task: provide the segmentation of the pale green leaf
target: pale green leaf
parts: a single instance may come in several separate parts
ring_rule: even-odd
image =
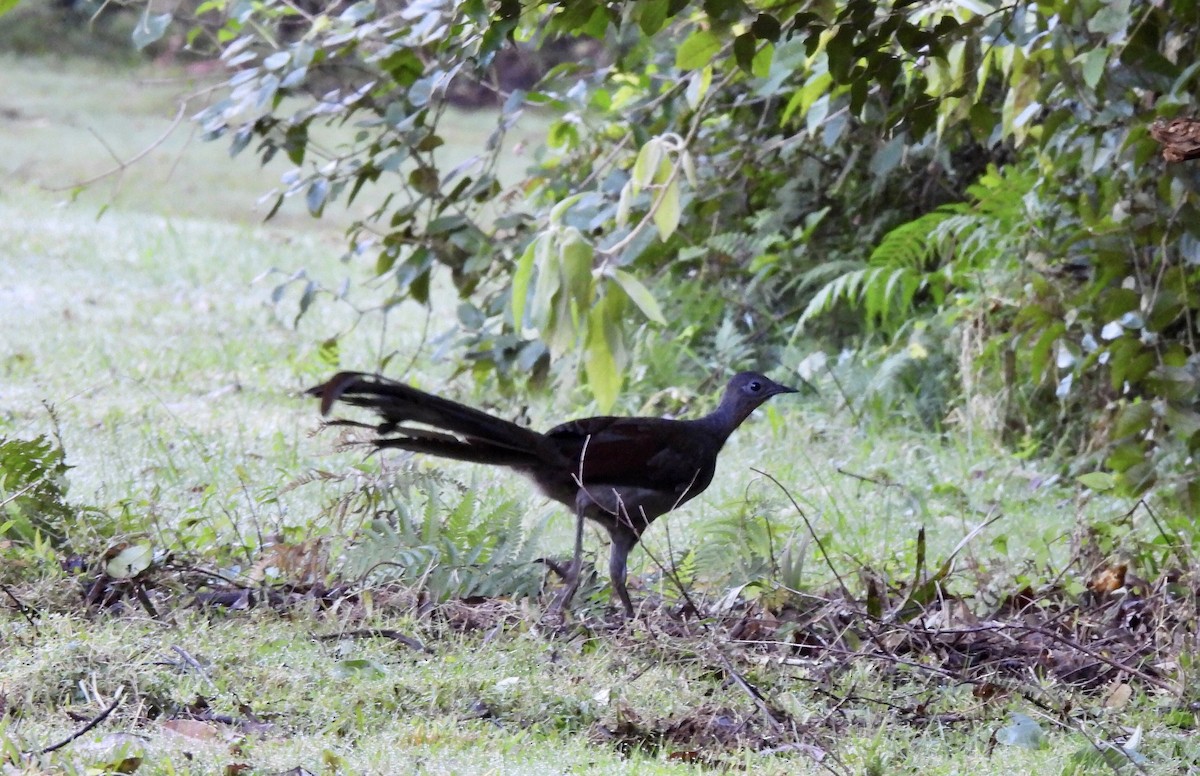
[[[805,112],[806,127],[811,135],[815,135],[817,130],[820,128],[828,114],[830,105],[830,95],[827,93],[821,95],[816,99],[813,102]]]
[[[588,330],[585,351],[584,366],[589,385],[602,412],[607,412],[614,404],[620,389],[622,378],[615,359],[612,344],[606,334],[606,305],[595,305],[588,316]]]
[[[679,154],[679,161],[683,169],[686,178],[689,184],[694,188],[697,184],[697,174],[693,157],[688,151],[684,150]]]
[[[535,251],[534,263],[537,269],[537,276],[533,304],[530,314],[532,322],[544,333],[553,329],[555,324],[554,311],[554,301],[561,287],[562,277],[558,264],[558,254],[554,249],[554,241],[551,235],[543,233],[534,241]]]
[[[1112,490],[1116,484],[1115,478],[1112,474],[1107,472],[1096,471],[1079,475],[1076,479],[1078,482],[1093,491],[1102,492]]]
[[[582,192],[569,196],[563,199],[552,208],[549,214],[549,222],[556,225],[561,224],[568,210],[583,197]]]
[[[592,304],[594,247],[577,229],[571,228],[565,232],[559,244],[559,264],[562,275],[563,287],[567,292],[568,297],[584,308]]]
[[[652,184],[660,187],[666,185],[672,178],[674,174],[674,168],[669,155],[665,153],[660,160],[659,165],[652,179]]]
[[[666,325],[666,320],[660,307],[651,292],[638,279],[628,272],[620,269],[615,269],[612,273],[613,278],[627,295],[649,320],[660,325]]]
[[[330,190],[328,180],[322,178],[318,178],[311,183],[307,190],[305,199],[307,208],[312,215],[319,216],[322,212],[325,205]]]
[[[129,545],[106,562],[105,571],[108,576],[117,579],[132,579],[140,574],[150,567],[153,557],[153,549],[146,544]]]
[[[622,188],[619,196],[617,210],[615,219],[617,226],[625,226],[628,222],[633,196],[633,187],[632,182],[627,182]]]
[[[986,16],[995,12],[996,9],[981,0],[955,0],[954,4],[975,14],[981,16]]]
[[[1104,47],[1096,47],[1083,56],[1083,62],[1082,73],[1084,81],[1089,88],[1095,89],[1104,72],[1110,50]]]
[[[685,92],[685,97],[690,108],[696,110],[706,94],[711,84],[712,76],[712,66],[705,66],[692,74]]]
[[[1087,27],[1089,32],[1111,36],[1110,40],[1123,39],[1127,33],[1129,26],[1135,19],[1131,11],[1132,4],[1130,0],[1110,0],[1099,5],[1096,12],[1088,18]]]
[[[631,182],[634,188],[634,194],[649,185],[657,172],[663,157],[662,141],[658,138],[653,138],[641,148],[631,171]]]
[[[782,120],[786,121],[796,112],[807,116],[810,109],[819,98],[827,95],[832,83],[832,76],[827,72],[820,72],[813,75],[793,96],[789,101],[785,109]]]
[[[530,242],[518,260],[516,269],[513,276],[510,302],[514,329],[519,332],[522,328],[529,285],[532,278],[535,261],[538,240],[544,239],[547,235],[540,235],[538,239]]]
[[[679,225],[681,215],[680,194],[678,181],[674,180],[660,192],[658,206],[654,212],[654,222],[661,240],[667,241]]]

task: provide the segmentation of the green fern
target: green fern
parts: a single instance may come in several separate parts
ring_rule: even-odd
[[[835,265],[842,272],[824,282],[809,301],[797,324],[798,330],[815,317],[827,314],[842,303],[862,309],[867,330],[879,329],[892,334],[914,315],[937,314],[951,290],[966,294],[978,290],[977,272],[980,268],[1003,265],[1006,254],[1013,255],[1023,232],[1020,225],[1025,211],[1025,198],[1035,180],[1030,173],[1008,170],[1001,173],[992,168],[967,190],[974,202],[949,204],[898,226],[885,235],[864,263]],[[810,272],[808,283],[829,275],[829,267]]]
[[[514,499],[494,501],[472,489],[447,488],[444,483],[428,480],[415,482],[404,479],[393,488],[374,487],[361,493],[354,509],[373,516],[347,546],[339,574],[373,584],[396,583],[419,586],[435,601],[474,597],[526,597],[536,595],[541,585],[542,570],[534,562],[538,541],[547,524],[548,514],[528,528],[522,524],[523,511]]]
[[[76,511],[66,501],[67,485],[65,475],[68,469],[62,447],[43,434],[31,440],[0,437],[0,534],[29,545],[45,538],[57,545],[63,542]]]

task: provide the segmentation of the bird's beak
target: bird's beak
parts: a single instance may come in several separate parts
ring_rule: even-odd
[[[819,391],[807,380],[797,375],[796,377],[801,383],[805,392],[819,395]],[[799,389],[793,388],[786,388],[780,392],[789,393],[798,393],[803,392]]]

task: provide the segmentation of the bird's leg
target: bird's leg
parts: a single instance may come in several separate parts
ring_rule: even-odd
[[[579,586],[582,567],[582,547],[585,517],[583,507],[577,508],[574,553],[568,576],[566,587],[559,593],[552,605],[550,611],[555,614],[559,613],[569,605]]]
[[[636,534],[622,530],[618,525],[611,532],[612,543],[609,567],[611,584],[621,602],[628,620],[634,618],[634,609],[626,587],[627,557],[639,539]]]

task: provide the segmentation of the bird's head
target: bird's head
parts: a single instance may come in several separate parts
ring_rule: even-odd
[[[758,407],[773,396],[785,393],[796,393],[797,389],[782,385],[761,374],[754,372],[742,372],[735,375],[728,384],[718,412],[723,413],[733,425],[739,424]]]

